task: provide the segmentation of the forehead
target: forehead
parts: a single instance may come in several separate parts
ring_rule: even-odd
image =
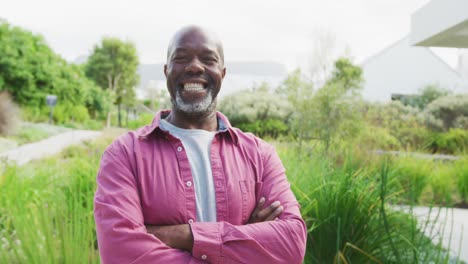
[[[219,53],[219,42],[212,36],[202,31],[194,30],[195,31],[182,32],[176,36],[171,44],[170,48],[170,52],[172,53],[180,51],[189,51],[204,52],[208,52]]]

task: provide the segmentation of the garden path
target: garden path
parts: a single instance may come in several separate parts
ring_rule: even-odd
[[[419,225],[423,227],[427,224],[425,230],[425,234],[430,237],[431,237],[434,243],[441,241],[443,246],[450,249],[451,256],[460,256],[460,259],[468,263],[468,209],[450,208],[441,208],[435,207],[431,209],[428,207],[413,207],[413,213],[418,219]],[[403,210],[409,212],[408,208],[404,207]]]
[[[25,164],[32,160],[36,160],[59,153],[60,151],[69,146],[77,144],[83,141],[95,138],[101,135],[101,131],[77,130],[72,130],[74,131],[65,132],[51,137],[44,140],[28,144],[23,145],[15,149],[8,151],[0,153],[0,160],[5,159],[8,161],[12,161],[19,165]]]

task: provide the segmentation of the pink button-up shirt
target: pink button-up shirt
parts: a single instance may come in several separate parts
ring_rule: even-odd
[[[97,180],[98,187],[95,196],[95,214],[98,242],[102,263],[301,263],[305,253],[306,227],[301,217],[298,204],[291,190],[285,175],[285,170],[274,148],[251,134],[243,132],[230,126],[229,121],[219,112],[218,117],[220,129],[215,136],[210,151],[212,172],[215,190],[217,214],[217,222],[197,222],[196,213],[195,191],[189,161],[181,141],[159,128],[160,118],[168,112],[160,112],[156,116],[151,125],[121,136],[112,143],[103,154]],[[152,234],[147,233],[145,225],[174,225],[186,223],[190,224],[194,239],[192,253],[168,247]],[[278,220],[251,224],[247,222],[260,197],[266,197],[266,205],[278,199],[285,208]]]

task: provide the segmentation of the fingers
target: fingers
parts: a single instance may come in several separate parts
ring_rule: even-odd
[[[281,215],[284,209],[284,207],[283,206],[279,206],[264,220],[266,221],[270,221],[274,220]]]
[[[268,206],[266,208],[262,209],[265,203],[266,200],[263,196],[259,201],[249,220],[249,223],[254,223],[274,220],[281,215],[284,210],[284,208],[278,200],[274,202]]]
[[[261,198],[257,204],[249,219],[248,223],[254,223],[262,221],[262,220],[258,218],[258,216],[264,205],[266,200],[265,197],[261,197]]]
[[[253,215],[257,215],[259,211],[260,212],[262,210],[266,200],[265,197],[261,197],[261,198],[257,204],[257,205],[253,213]]]

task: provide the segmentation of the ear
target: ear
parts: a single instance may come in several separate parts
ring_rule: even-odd
[[[222,71],[222,77],[224,80],[224,78],[226,74],[226,68],[224,67]]]
[[[164,67],[164,73],[167,79],[167,64],[165,64]]]

